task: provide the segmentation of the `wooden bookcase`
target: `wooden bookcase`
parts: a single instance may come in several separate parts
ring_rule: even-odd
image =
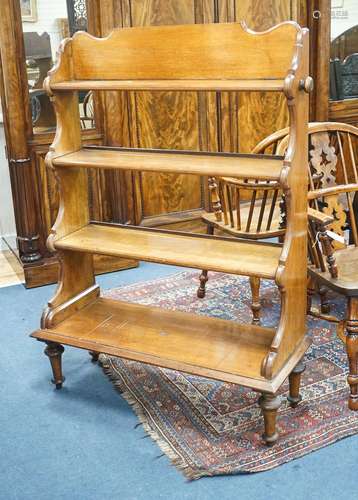
[[[64,344],[86,349],[93,353],[106,353],[242,385],[261,392],[260,402],[265,422],[264,439],[269,445],[277,440],[276,416],[279,405],[277,391],[286,378],[290,378],[290,401],[293,406],[299,402],[300,361],[309,344],[305,328],[306,306],[307,139],[308,95],[313,83],[308,74],[308,31],[291,22],[285,22],[265,32],[256,33],[237,23],[134,28],[117,30],[103,40],[81,32],[62,42],[57,62],[45,82],[45,87],[54,104],[57,118],[57,133],[47,158],[47,165],[55,171],[60,193],[59,213],[48,242],[49,249],[58,252],[61,263],[60,279],[57,292],[44,311],[40,328],[31,336],[47,343],[45,351],[50,358],[56,387],[62,387],[61,357]],[[285,157],[275,156],[149,150],[107,147],[82,147],[77,92],[90,89],[99,90],[201,91],[236,91],[245,90],[283,92],[287,99],[291,126],[290,142]],[[89,217],[87,168],[92,167],[154,172],[195,174],[212,177],[217,175],[280,182],[286,201],[286,234],[283,244],[257,242],[111,224],[92,223]],[[170,264],[275,280],[281,294],[281,315],[276,329],[169,311],[101,298],[93,274],[93,258],[95,254],[134,258],[145,261]]]

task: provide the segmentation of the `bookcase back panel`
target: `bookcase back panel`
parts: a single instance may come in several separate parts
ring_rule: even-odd
[[[73,78],[77,80],[166,79],[265,79],[284,78],[292,64],[299,27],[294,23],[285,23],[269,31],[254,34],[248,31],[238,23],[215,24],[202,25],[186,25],[141,27],[116,30],[107,39],[97,39],[83,33],[76,35],[72,43],[73,59]],[[224,45],[226,50],[221,50]]]

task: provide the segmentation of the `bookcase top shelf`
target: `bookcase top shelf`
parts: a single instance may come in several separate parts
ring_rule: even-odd
[[[283,91],[284,81],[290,70],[294,68],[298,50],[305,32],[295,22],[285,22],[264,32],[253,32],[243,23],[216,23],[187,25],[157,26],[115,29],[107,38],[97,38],[87,33],[81,32],[76,33],[73,38],[64,40],[58,52],[58,59],[45,84],[47,91],[100,90],[232,90]]]
[[[55,248],[59,250],[69,250],[81,252],[127,257],[149,262],[169,264],[250,276],[259,276],[263,278],[273,279],[275,276],[282,248],[277,244],[262,243],[234,240],[182,233],[178,233],[114,225],[102,225],[97,223],[88,225],[56,241]]]
[[[271,91],[282,92],[284,87],[284,79],[278,79],[267,80],[259,79],[244,80],[230,79],[224,79],[208,80],[198,79],[194,80],[184,79],[179,80],[173,79],[165,80],[73,80],[50,84],[51,91],[108,90],[118,90],[139,91],[143,90],[158,91]]]
[[[53,166],[61,167],[106,168],[141,171],[194,174],[201,175],[216,176],[239,177],[243,179],[257,179],[271,181],[279,181],[280,176],[283,165],[283,158],[278,156],[260,155],[217,154],[209,153],[184,152],[176,151],[177,152],[142,150],[134,150],[103,148],[84,148],[74,152],[52,158]]]

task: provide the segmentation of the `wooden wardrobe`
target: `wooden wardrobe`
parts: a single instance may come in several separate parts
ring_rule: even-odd
[[[264,137],[287,124],[288,117],[282,97],[277,94],[270,95],[263,92],[193,92],[185,95],[181,92],[146,93],[113,91],[105,96],[97,92],[94,97],[96,129],[82,131],[86,144],[107,144],[134,147],[180,149],[211,151],[248,152]],[[57,258],[46,248],[46,240],[57,213],[58,197],[54,175],[45,165],[44,158],[53,139],[53,133],[33,133],[30,114],[19,0],[3,0],[2,21],[0,30],[2,71],[0,81],[1,99],[4,110],[7,147],[16,219],[19,255],[25,271],[26,285],[29,287],[57,281]],[[167,227],[192,231],[205,231],[199,217],[203,209],[208,209],[208,196],[205,178],[182,174],[142,173],[91,170],[89,174],[91,215],[92,220]],[[115,28],[134,26],[169,24],[219,23],[245,20],[249,27],[259,31],[285,20],[295,20],[313,30],[311,11],[320,3],[323,8],[319,28],[320,36],[313,37],[314,43],[322,43],[323,23],[327,21],[329,2],[321,0],[266,0],[264,10],[259,0],[100,0],[87,0],[88,31],[98,36],[104,36]],[[104,257],[96,260],[97,273],[132,266],[135,261]],[[324,94],[324,80],[318,98],[312,97],[318,114],[311,110],[311,118],[326,119],[319,100]],[[326,73],[325,61],[314,57],[317,69],[310,72],[315,76]]]

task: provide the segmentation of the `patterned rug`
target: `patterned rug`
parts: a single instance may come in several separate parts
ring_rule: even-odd
[[[358,432],[358,414],[347,410],[346,356],[343,343],[336,337],[335,326],[312,317],[308,321],[309,331],[313,338],[313,343],[305,358],[307,366],[303,379],[301,393],[304,400],[294,409],[289,407],[286,400],[288,386],[287,381],[281,390],[282,403],[278,416],[279,441],[272,447],[267,447],[262,443],[263,421],[257,402],[258,394],[242,387],[105,355],[100,356],[105,371],[126,400],[131,404],[144,428],[178,469],[190,480],[206,476],[264,471],[328,445],[340,439]],[[215,273],[210,273],[206,299],[196,299],[199,272],[190,271],[181,273],[165,278],[112,290],[106,293],[107,297],[170,309],[174,309],[233,320],[251,322],[250,291],[247,278]],[[275,284],[263,280],[261,291],[263,324],[270,327],[277,324],[279,313],[279,297]],[[344,301],[332,296],[340,311],[344,311]]]

